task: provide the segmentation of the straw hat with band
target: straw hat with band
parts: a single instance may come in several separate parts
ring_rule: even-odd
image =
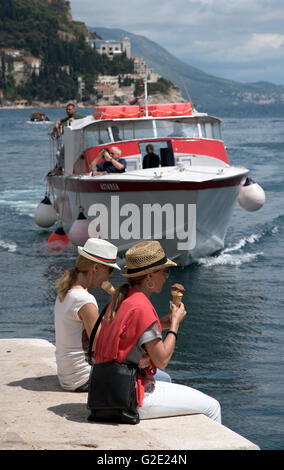
[[[154,272],[166,267],[177,266],[176,263],[167,258],[162,247],[158,241],[144,241],[146,242],[141,242],[133,246],[126,252],[125,256],[126,264],[121,273],[124,276],[130,278],[138,277],[144,275]]]
[[[110,267],[115,268],[120,270],[120,267],[116,263],[117,252],[118,250],[116,246],[105,240],[97,238],[89,238],[83,247],[78,246],[78,253],[82,256],[93,261]]]

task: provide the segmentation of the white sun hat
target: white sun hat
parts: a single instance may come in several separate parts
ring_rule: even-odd
[[[78,246],[78,251],[80,255],[95,262],[111,267],[115,268],[120,270],[120,267],[116,263],[117,252],[118,250],[116,246],[105,240],[97,238],[89,238],[85,244],[84,247]]]

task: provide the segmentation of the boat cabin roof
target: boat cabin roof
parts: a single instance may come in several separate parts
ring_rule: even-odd
[[[116,125],[122,124],[129,123],[140,125],[138,123],[158,121],[185,122],[212,122],[210,123],[216,122],[221,123],[221,119],[214,117],[204,113],[196,113],[191,116],[153,116],[148,116],[136,118],[118,118],[106,119],[102,120],[100,119],[96,119],[92,116],[88,116],[82,119],[74,120],[70,126],[71,130],[80,130],[88,128],[89,126],[93,126],[94,128],[98,128],[103,125],[105,127],[113,126],[115,122]]]

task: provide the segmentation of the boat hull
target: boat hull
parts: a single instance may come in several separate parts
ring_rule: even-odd
[[[158,239],[161,243],[168,256],[176,261],[178,265],[185,266],[205,256],[210,255],[223,248],[226,232],[231,214],[236,200],[238,196],[243,175],[239,175],[224,180],[204,182],[186,181],[182,182],[168,181],[143,181],[137,180],[121,181],[117,180],[109,181],[99,178],[95,180],[74,177],[52,176],[48,178],[52,192],[55,196],[55,207],[67,232],[77,218],[81,207],[89,222],[88,232],[90,237],[99,237],[107,239],[118,247],[118,253],[121,257],[130,246],[142,240],[149,239]]]

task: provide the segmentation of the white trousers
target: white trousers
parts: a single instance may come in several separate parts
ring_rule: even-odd
[[[145,387],[145,393],[142,407],[138,407],[140,419],[147,419],[165,417],[184,415],[195,414],[201,413],[218,422],[221,423],[221,410],[219,402],[213,398],[193,388],[174,383],[160,381],[156,381],[152,387]],[[150,388],[150,393],[147,392]]]

